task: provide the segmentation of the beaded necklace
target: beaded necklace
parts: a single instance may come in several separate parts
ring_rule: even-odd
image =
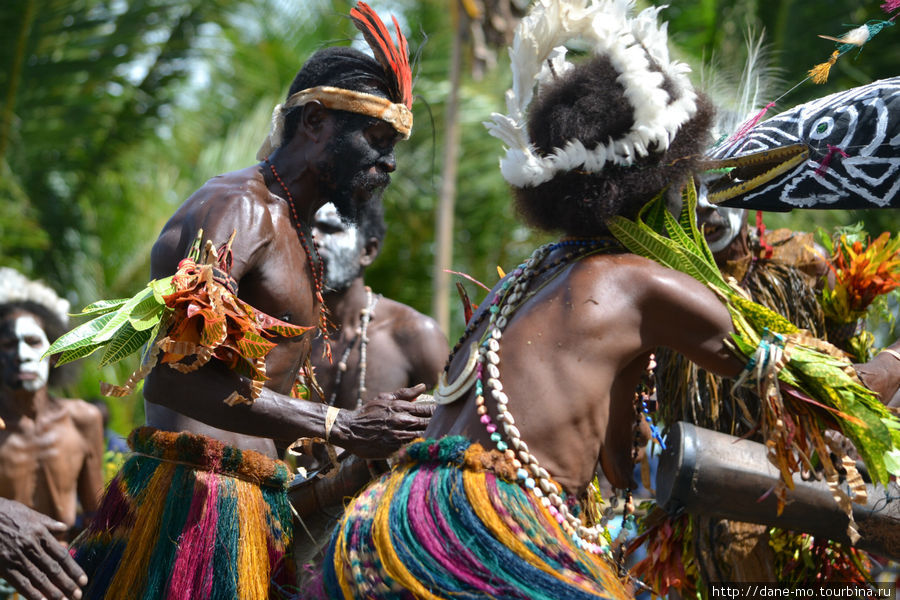
[[[457,382],[473,379],[476,393],[476,410],[497,450],[504,453],[516,469],[518,482],[535,495],[579,547],[586,551],[612,558],[609,546],[600,540],[602,525],[586,527],[574,513],[570,512],[561,496],[562,491],[535,457],[529,453],[528,444],[522,440],[514,418],[508,408],[509,398],[503,391],[499,370],[500,348],[503,332],[515,310],[520,308],[542,287],[563,272],[558,268],[552,277],[533,290],[528,289],[538,276],[557,267],[592,255],[621,248],[615,239],[601,238],[597,239],[570,239],[538,247],[526,262],[518,266],[503,283],[488,307],[470,324],[454,349],[444,373],[435,398],[439,403],[447,403],[451,399],[439,400],[442,385],[453,390],[459,387],[470,388],[464,382],[461,387]],[[446,384],[446,372],[455,353],[486,317],[489,319],[487,328],[478,342],[474,357],[471,348],[467,366],[473,370],[474,376],[464,370],[451,384]],[[488,413],[485,398],[486,394],[496,402],[496,411],[507,442]],[[571,246],[572,251],[557,260],[544,264],[545,260],[555,249]]]
[[[276,180],[280,185],[286,196],[300,244],[306,254],[313,278],[316,299],[319,304],[318,330],[323,337],[325,354],[331,363],[332,357],[329,336],[327,330],[327,314],[323,296],[324,264],[319,255],[316,241],[314,239],[311,250],[302,228],[302,223],[295,207],[294,199],[288,188],[282,180],[275,167],[267,156],[263,161],[269,165],[271,171]]]
[[[367,362],[367,347],[369,339],[367,334],[368,326],[374,314],[375,307],[382,295],[373,295],[370,287],[366,285],[366,304],[360,312],[360,324],[356,332],[356,336],[352,339],[343,353],[337,365],[337,372],[332,393],[327,404],[333,406],[336,400],[343,374],[348,368],[347,361],[357,339],[360,339],[359,383],[357,389],[357,395],[356,408],[360,408],[363,403],[363,396],[367,390],[365,385]]]

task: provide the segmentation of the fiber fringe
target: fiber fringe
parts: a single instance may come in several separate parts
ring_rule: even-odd
[[[304,598],[467,599],[485,598],[570,599],[623,598],[632,596],[617,576],[615,565],[577,548],[535,496],[515,483],[515,470],[501,452],[487,451],[463,437],[456,436],[411,443],[400,455],[400,463],[350,502],[328,548],[321,579],[308,589]]]
[[[128,440],[134,451],[109,485],[97,515],[87,530],[72,543],[71,552],[90,578],[83,598],[98,600],[263,600],[285,596],[282,591],[295,586],[290,560],[284,556],[290,545],[291,515],[286,494],[289,471],[284,464],[252,451],[242,451],[210,438],[193,434],[164,432],[145,427],[134,430]]]

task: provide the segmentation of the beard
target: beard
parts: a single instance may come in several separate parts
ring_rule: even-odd
[[[362,133],[359,129],[348,127],[335,135],[327,145],[325,155],[317,164],[319,175],[319,192],[333,203],[342,219],[351,223],[358,223],[361,206],[390,184],[390,175],[379,169],[372,169],[377,163],[379,156],[366,144],[361,143]]]

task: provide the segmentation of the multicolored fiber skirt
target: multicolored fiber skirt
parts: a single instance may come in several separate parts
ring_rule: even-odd
[[[399,463],[353,500],[347,508],[326,552],[321,581],[307,590],[305,598],[442,599],[511,598],[537,600],[627,598],[632,596],[617,576],[614,564],[578,548],[536,497],[515,482],[516,471],[504,454],[495,450],[487,451],[465,438],[457,436],[411,443],[399,454]]]
[[[97,600],[262,600],[289,596],[295,584],[292,562],[284,557],[290,545],[292,517],[286,493],[290,472],[286,465],[254,451],[242,451],[200,434],[166,432],[143,426],[130,433],[129,444],[133,451],[107,489],[96,517],[70,547],[73,555],[90,579],[83,598]]]

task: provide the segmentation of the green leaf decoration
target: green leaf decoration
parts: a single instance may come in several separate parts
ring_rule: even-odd
[[[900,476],[900,449],[894,447],[891,451],[885,454],[885,465],[889,473],[895,476]]]
[[[165,311],[168,310],[165,304],[157,301],[155,294],[151,294],[135,306],[131,311],[128,317],[130,323],[137,331],[143,331],[154,327],[161,319]]]
[[[676,250],[659,238],[648,232],[639,224],[620,217],[615,217],[608,222],[608,227],[613,235],[630,251],[636,254],[652,258],[664,266],[678,270],[681,265],[681,261]]]
[[[95,335],[94,340],[98,342],[110,340],[123,325],[128,322],[131,311],[139,304],[148,297],[153,295],[152,289],[148,286],[131,298],[116,311],[112,319]]]
[[[44,356],[48,356],[53,354],[85,345],[80,343],[86,340],[88,344],[93,343],[92,339],[95,334],[104,328],[116,313],[110,312],[98,317],[68,332],[53,342],[47,351]]]
[[[105,300],[101,300],[93,303],[83,308],[81,312],[71,316],[88,316],[106,313],[121,307],[129,299],[125,298],[126,299]]]
[[[163,316],[150,331],[148,339],[148,343],[141,355],[140,363],[143,365],[148,358],[158,335],[160,329],[167,320],[166,316]]]
[[[106,346],[106,349],[100,362],[100,367],[105,366],[116,362],[136,351],[145,343],[150,339],[151,331],[147,330],[137,331],[127,320],[121,327],[117,329],[116,333]]]
[[[58,367],[67,363],[83,358],[92,354],[102,346],[102,344],[85,343],[84,345],[71,347],[61,353],[55,366]]]
[[[151,280],[148,285],[152,289],[154,297],[159,304],[164,304],[165,302],[163,297],[172,293],[176,290],[173,284],[172,285],[173,275],[159,280]]]

